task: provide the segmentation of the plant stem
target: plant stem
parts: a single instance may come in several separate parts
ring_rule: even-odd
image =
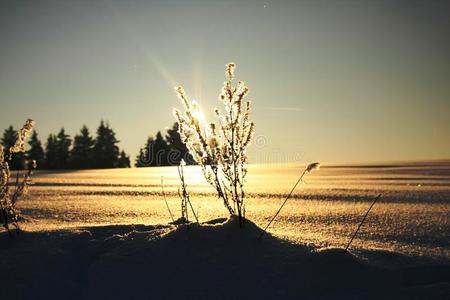
[[[178,171],[181,182],[182,188],[182,195],[180,195],[180,196],[182,200],[182,211],[183,217],[185,214],[186,220],[187,224],[188,222],[188,210],[187,205],[188,203],[190,207],[195,218],[197,223],[199,224],[199,221],[197,216],[190,201],[189,194],[187,191],[185,181],[183,165],[178,166]]]
[[[239,200],[237,196],[236,177],[236,165],[235,144],[235,127],[233,115],[233,105],[232,101],[233,101],[232,97],[230,97],[230,112],[231,134],[231,147],[232,163],[233,177],[231,181],[232,182],[232,186],[233,200],[235,201],[237,209],[239,222],[239,227],[242,227],[241,220],[241,210]],[[231,86],[231,82],[230,80],[230,84]]]
[[[345,249],[347,251],[355,237],[360,229],[362,225],[365,221],[367,216],[374,205],[382,195],[381,192],[374,200],[367,211],[359,225],[357,229],[354,233],[352,237],[347,245]]]
[[[198,225],[199,223],[199,221],[196,214],[190,201],[189,196],[187,199],[187,203],[188,202],[190,206],[194,216],[197,222]]]
[[[170,216],[172,220],[172,222],[176,222],[175,221],[173,217],[172,213],[169,207],[168,202],[167,202],[165,193],[164,188],[163,176],[161,176],[161,187],[164,200],[167,208],[169,212]]]
[[[281,206],[274,216],[272,218],[258,238],[259,241],[265,233],[268,228],[278,215],[288,200],[299,183],[307,172],[307,170],[305,169],[302,174],[293,187],[288,195],[285,199]]]

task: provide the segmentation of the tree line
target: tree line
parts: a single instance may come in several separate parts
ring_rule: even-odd
[[[78,134],[72,140],[63,128],[56,134],[49,134],[44,148],[35,130],[28,141],[29,149],[26,153],[17,153],[13,158],[10,165],[11,169],[24,169],[27,160],[36,160],[39,169],[79,169],[102,168],[125,168],[130,167],[130,159],[124,151],[120,151],[115,133],[108,123],[101,121],[96,133],[96,138],[92,137],[87,126],[83,126]],[[4,132],[1,142],[7,150],[15,143],[18,133],[11,125]]]
[[[195,164],[195,163],[186,146],[181,139],[178,129],[178,123],[174,123],[172,127],[167,129],[164,137],[160,130],[156,133],[155,137],[149,136],[143,147],[140,148],[139,154],[135,160],[135,167],[164,166],[179,165],[182,158],[188,164]]]
[[[94,139],[87,126],[83,126],[78,134],[76,134],[72,140],[63,127],[57,134],[49,134],[44,146],[35,129],[28,142],[29,150],[24,153],[16,153],[10,164],[11,169],[17,170],[26,168],[27,161],[36,160],[39,169],[84,169],[107,168],[130,168],[130,159],[124,151],[119,149],[115,131],[105,122],[101,120]],[[148,137],[146,143],[140,149],[134,165],[138,167],[179,165],[182,158],[188,164],[196,164],[178,133],[178,124],[174,123],[172,127],[168,128],[164,135],[159,131],[153,136]],[[10,125],[4,132],[0,142],[7,150],[16,142],[18,132]]]

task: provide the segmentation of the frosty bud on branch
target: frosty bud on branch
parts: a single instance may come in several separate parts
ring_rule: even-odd
[[[26,123],[24,125],[19,131],[17,139],[14,146],[11,147],[9,151],[12,153],[23,152],[25,151],[25,141],[29,135],[30,135],[34,125],[34,121],[31,119],[27,119]]]
[[[4,162],[4,149],[3,145],[0,144],[0,164]]]
[[[177,86],[175,89],[178,96],[187,110],[189,110],[190,109],[190,105],[185,92],[184,88],[181,86]]]
[[[186,163],[184,159],[182,158],[180,162],[180,166],[186,166]]]
[[[9,179],[9,166],[7,162],[5,160],[4,149],[3,145],[0,144],[0,187],[4,187],[7,183]]]
[[[307,166],[306,171],[308,173],[309,173],[315,170],[319,170],[320,168],[320,163],[318,162],[314,162],[316,163],[312,163]]]
[[[251,101],[247,101],[246,104],[246,106],[244,116],[244,127],[245,129],[248,125],[249,127],[248,123],[250,119],[251,103]]]
[[[245,147],[249,146],[254,135],[255,131],[255,127],[253,122],[251,122],[246,137],[244,137],[244,144],[243,142],[244,147]]]
[[[181,115],[180,109],[179,111],[177,108],[174,108],[173,110],[173,114],[179,124],[183,123],[184,121]]]
[[[233,81],[235,68],[236,67],[235,63],[231,62],[226,65],[226,73],[227,79],[231,81],[232,79]]]

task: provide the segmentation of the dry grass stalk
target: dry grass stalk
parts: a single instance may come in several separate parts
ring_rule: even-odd
[[[365,221],[368,215],[372,208],[379,199],[380,197],[381,199],[382,194],[379,194],[374,200],[368,209],[363,218],[359,224],[356,230],[352,236],[345,249],[347,251],[359,231],[361,227]]]
[[[174,222],[175,222],[174,218],[167,201],[165,192],[164,187],[163,175],[162,177],[161,175],[161,188],[163,197],[167,208],[169,213],[173,223]]]
[[[186,165],[185,161],[182,159],[179,166],[177,168],[181,184],[181,188],[178,189],[178,193],[181,200],[181,210],[182,214],[181,219],[184,223],[189,223],[188,210],[188,204],[198,224],[199,222],[197,216],[190,201],[190,195],[187,190],[187,186],[185,180],[184,170],[184,166]]]
[[[320,163],[316,162],[308,165],[303,172],[285,199],[281,206],[266,226],[263,230],[258,238],[259,241],[266,232],[269,227],[281,211],[299,183],[303,181],[304,176],[310,173],[315,170],[318,170],[320,167]]]

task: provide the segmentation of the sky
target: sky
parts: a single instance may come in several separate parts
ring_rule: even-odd
[[[249,99],[253,101],[253,117],[256,124],[256,137],[250,153],[251,162],[311,162],[341,163],[441,159],[450,159],[450,1],[333,0],[259,1],[181,1],[43,0],[1,0],[0,5],[0,131],[11,125],[18,129],[28,117],[36,120],[36,130],[44,143],[49,133],[57,133],[63,126],[73,137],[85,123],[94,133],[101,120],[107,121],[116,132],[122,148],[134,158],[148,137],[173,124],[172,107],[182,107],[174,91],[174,85],[182,84],[190,97],[196,99],[204,109],[208,118],[213,121],[212,109],[220,104],[218,98],[225,74],[225,64],[232,61],[237,64],[236,76],[250,87]]]

